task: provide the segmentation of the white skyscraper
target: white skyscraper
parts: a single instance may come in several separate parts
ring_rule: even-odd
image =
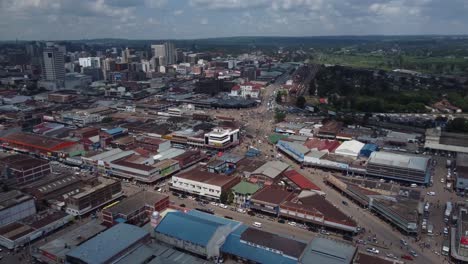
[[[88,67],[97,68],[101,68],[101,62],[99,57],[87,57],[85,58],[79,58],[79,63],[81,67]]]
[[[65,78],[65,71],[64,54],[55,47],[46,47],[43,52],[43,79],[49,81],[58,81],[63,82]]]
[[[176,57],[175,51],[174,44],[170,42],[165,42],[167,43],[156,45],[151,45],[152,51],[153,56],[159,59],[160,62],[164,60],[164,64],[162,66],[170,65],[175,63],[175,55]]]

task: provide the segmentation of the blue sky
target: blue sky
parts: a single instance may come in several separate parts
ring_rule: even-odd
[[[53,40],[62,39],[106,38],[159,39],[202,38],[232,36],[300,36],[384,34],[388,35],[411,34],[468,34],[468,0],[0,0],[0,40],[25,39]]]

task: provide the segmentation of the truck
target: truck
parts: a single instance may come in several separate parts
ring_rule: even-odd
[[[447,240],[444,240],[442,244],[442,248],[441,252],[443,256],[448,256],[450,251],[450,244],[449,240],[445,239]]]
[[[452,211],[452,204],[451,202],[447,202],[446,204],[444,216],[444,221],[447,223],[449,221]]]

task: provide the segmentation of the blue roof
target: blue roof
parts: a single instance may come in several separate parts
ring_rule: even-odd
[[[155,229],[155,232],[171,236],[179,239],[184,241],[188,241],[192,243],[197,245],[206,246],[211,239],[214,234],[223,223],[213,221],[203,218],[185,213],[179,212],[169,212],[163,219]]]
[[[121,223],[114,226],[109,229],[68,252],[67,255],[81,260],[87,263],[104,263],[125,249],[134,244],[139,240],[150,234],[147,231],[139,227],[123,223]]]
[[[248,245],[240,241],[241,235],[249,226],[242,225],[229,235],[221,248],[222,252],[238,256],[258,263],[285,264],[296,264],[297,260],[292,259],[270,251],[260,248]]]
[[[210,221],[223,225],[228,225],[233,229],[236,227],[241,225],[241,223],[237,221],[228,219],[223,217],[221,217],[203,212],[198,210],[191,210],[187,212],[187,214],[193,216]]]
[[[123,129],[119,127],[115,128],[114,128],[106,130],[105,132],[111,135],[120,134],[118,133],[123,133]]]
[[[372,144],[368,143],[369,144],[365,144],[361,150],[361,151],[366,150],[374,151],[378,150],[378,146],[376,144]]]

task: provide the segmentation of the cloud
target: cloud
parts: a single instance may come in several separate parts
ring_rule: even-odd
[[[441,34],[468,33],[468,0],[0,0],[0,39],[70,39],[116,37],[139,38],[188,38],[247,35],[288,35],[295,36],[314,35],[387,34]],[[220,26],[195,26],[200,25],[224,25]]]

